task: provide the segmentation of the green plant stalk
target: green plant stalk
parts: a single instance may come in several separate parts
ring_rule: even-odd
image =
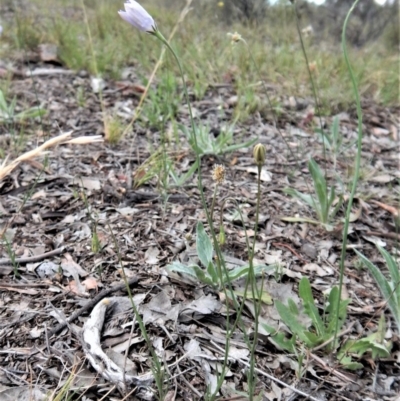
[[[265,93],[267,98],[268,104],[271,110],[273,118],[273,121],[278,132],[281,138],[284,142],[291,155],[293,159],[297,161],[297,159],[292,149],[289,145],[288,142],[282,133],[278,125],[278,119],[276,114],[270,97],[264,81],[261,75],[260,70],[256,62],[249,46],[245,40],[245,39],[241,38],[241,43],[242,41],[245,45],[247,49],[253,64],[256,70],[259,79],[262,84]]]
[[[300,27],[299,17],[297,7],[297,1],[292,2],[294,8],[296,21],[296,27],[299,37],[303,55],[305,60],[308,73],[316,106],[318,114],[320,125],[320,129],[324,132],[321,114],[321,109],[320,104],[318,100],[319,99],[316,86],[312,75],[307,54],[304,43]],[[326,147],[324,142],[323,145],[324,160],[326,160]],[[325,177],[326,175],[326,165],[325,167]]]
[[[232,326],[232,331],[237,326],[242,315],[244,307],[250,280],[248,275],[246,280],[244,293],[243,294],[243,300],[240,304],[239,309],[237,309],[237,317]],[[251,247],[249,238],[246,231],[244,229],[246,246],[248,250],[249,254],[249,259],[251,258],[250,255],[253,254],[254,256],[254,250],[253,250],[255,242]],[[250,349],[249,340],[245,330],[242,328],[244,335],[244,340]],[[243,216],[240,209],[238,205],[237,206],[239,215],[244,227],[244,221]],[[223,203],[222,210],[224,209],[226,201],[230,199],[237,204],[236,199],[230,198],[226,198]],[[261,199],[261,196],[258,200],[258,212]],[[256,228],[255,226],[255,235],[257,234],[258,228],[258,223]],[[256,209],[256,222],[259,218]],[[222,215],[221,213],[220,221],[220,225],[222,225]],[[255,277],[254,268],[254,262],[253,265],[253,274]],[[261,298],[259,292],[257,295],[260,300]],[[258,193],[260,197],[261,195],[260,189]],[[263,288],[263,280],[262,282],[261,288]],[[258,315],[257,317],[257,325],[258,323]]]
[[[209,210],[208,210],[203,188],[202,180],[201,163],[201,158],[198,149],[197,137],[195,128],[195,124],[192,110],[187,88],[186,81],[184,75],[183,69],[179,59],[173,49],[169,43],[161,33],[158,29],[151,33],[155,36],[169,49],[177,63],[182,79],[185,98],[188,107],[192,131],[193,142],[195,143],[195,147],[196,149],[195,154],[197,166],[198,179],[198,183],[201,200],[204,211],[205,211],[211,234],[213,239],[214,245],[218,260],[217,263],[222,264],[228,278],[228,276],[221,250],[219,246],[218,242]]]
[[[217,193],[218,187],[218,183],[216,183],[214,190],[211,208],[210,209],[210,219],[212,225],[213,223],[213,217],[215,206]],[[224,283],[223,278],[223,272],[221,266],[222,263],[218,260],[216,264],[217,265],[218,275],[220,283],[220,288],[223,288]],[[221,221],[222,219],[222,212],[221,214]]]
[[[168,179],[169,173],[167,167],[167,154],[166,145],[165,128],[165,124],[163,120],[163,133],[160,138],[162,143],[162,159],[163,171],[161,175],[161,184],[163,193],[163,197],[164,197],[166,201],[166,190],[168,186]]]
[[[345,265],[344,265],[346,253],[347,238],[350,220],[350,215],[359,177],[362,141],[363,134],[362,129],[362,119],[363,117],[358,89],[353,70],[348,57],[346,42],[346,32],[349,19],[351,14],[360,0],[355,0],[347,14],[343,25],[342,36],[341,40],[342,44],[343,54],[350,77],[355,98],[357,111],[358,125],[357,148],[355,163],[355,168],[351,191],[348,202],[348,205],[346,211],[343,232],[343,238],[340,262],[339,293],[336,311],[336,316],[339,317],[339,312]],[[337,317],[333,342],[335,345],[339,327],[339,320]]]
[[[73,384],[73,381],[76,377],[76,368],[74,365],[70,374],[62,387],[59,391],[57,395],[53,398],[52,397],[54,393],[52,395],[50,399],[53,401],[61,401],[64,399],[70,400],[67,397],[68,393]]]
[[[211,221],[213,221],[214,207],[215,209],[216,198],[218,187],[218,183],[216,183],[214,190],[213,196],[212,203],[210,210],[210,217]],[[222,217],[220,222],[222,223]],[[222,216],[222,214],[220,215]],[[221,283],[222,285],[222,282]]]
[[[91,222],[92,238],[91,244],[91,248],[92,252],[96,254],[100,249],[101,245],[98,237],[97,228],[97,224],[91,213],[89,206],[89,203],[85,192],[83,191],[82,193],[85,206],[87,210],[87,214]],[[83,182],[81,178],[82,189],[83,187]]]
[[[226,351],[224,357],[222,372],[217,381],[216,391],[210,396],[209,400],[214,400],[225,379],[225,370],[228,364],[228,354],[230,338],[235,328],[241,317],[241,312],[244,308],[245,296],[240,307],[237,303],[225,264],[225,261],[223,257],[213,225],[211,214],[207,207],[207,205],[203,189],[201,167],[201,157],[200,157],[194,120],[183,71],[180,61],[172,48],[168,42],[160,32],[157,30],[152,34],[155,36],[170,50],[178,65],[182,79],[186,102],[188,106],[189,113],[192,130],[193,141],[195,145],[195,151],[199,183],[199,188],[203,209],[205,210],[211,234],[213,239],[214,247],[217,257],[217,268],[220,273],[221,283],[222,281],[222,272],[225,273],[231,296],[231,298],[234,304],[235,310],[239,311],[238,316],[233,326],[230,326],[229,315],[226,316],[227,331],[226,342],[225,347]],[[229,308],[228,296],[225,296],[227,311]],[[225,285],[223,288],[226,293]],[[254,364],[252,370],[254,373]],[[253,254],[254,252],[254,245],[253,247]],[[253,269],[253,276],[254,274],[254,267]]]
[[[296,156],[293,151],[278,125],[278,119],[266,86],[264,81],[262,78],[260,70],[257,64],[251,51],[249,46],[245,40],[245,39],[241,38],[240,41],[244,43],[247,49],[253,64],[256,70],[256,72],[261,83],[267,98],[268,104],[271,110],[275,127],[278,132],[280,137],[283,141],[291,156],[296,163],[299,170],[301,169],[301,167]],[[309,185],[307,181],[305,181],[308,191],[311,192]],[[315,211],[317,209],[314,207]],[[315,204],[315,199],[314,202]]]
[[[239,321],[241,318],[243,311],[246,299],[249,283],[250,281],[248,276],[247,276],[244,293],[243,296],[243,300],[240,304],[238,309],[235,304],[235,306],[237,313],[237,317],[234,322],[232,326],[232,331],[234,330],[239,323]],[[250,256],[252,247],[251,249],[249,238],[247,234],[246,230],[244,230],[245,236],[246,246]],[[226,198],[223,202],[223,205],[221,209],[220,224],[221,227],[223,223],[222,215],[222,212],[225,206],[226,201],[230,198]],[[240,218],[244,228],[244,220],[239,206],[237,205]],[[243,330],[245,342],[247,343],[248,341],[248,337],[245,330]],[[237,203],[236,199],[230,199],[234,202]]]
[[[88,19],[84,2],[84,0],[81,0],[81,5],[83,13],[85,25],[86,25],[87,33],[89,41],[90,50],[92,58],[92,65],[93,71],[98,78],[99,74],[98,69],[95,52],[94,50],[92,37]],[[106,125],[106,120],[105,109],[103,100],[103,96],[101,87],[100,86],[99,91],[100,106],[101,108],[103,121],[104,129]]]
[[[260,292],[257,287],[256,279],[254,269],[254,256],[256,240],[258,229],[259,214],[261,199],[261,177],[262,165],[258,163],[257,168],[258,173],[257,188],[257,192],[256,215],[254,229],[254,236],[252,245],[249,254],[249,269],[248,280],[246,280],[246,285],[243,298],[245,301],[247,294],[248,284],[251,283],[251,289],[254,306],[254,335],[250,350],[250,358],[248,379],[249,389],[249,400],[253,401],[256,383],[255,378],[255,353],[258,339],[259,317],[261,306]],[[263,281],[262,279],[261,293],[263,289]]]
[[[194,120],[186,83],[182,67],[180,61],[172,47],[157,28],[152,34],[155,36],[169,49],[177,63],[182,79],[185,97],[186,102],[188,106],[193,138],[196,148],[195,154],[197,166],[199,191],[204,211],[205,211],[211,234],[213,239],[214,247],[217,257],[218,268],[224,271],[227,277],[233,301],[235,304],[235,308],[237,311],[237,305],[231,283],[229,282],[229,278],[225,263],[218,241],[213,225],[209,210],[208,210],[202,183],[201,160],[199,153]],[[226,352],[224,358],[223,366],[221,374],[217,382],[217,388],[215,392],[211,397],[211,400],[215,399],[216,395],[223,383],[225,376],[225,371],[228,364],[228,353],[230,341],[230,335],[226,335]],[[230,326],[229,315],[228,313],[226,318],[227,330],[226,328],[228,334],[230,330]],[[226,295],[226,306],[228,311],[229,305],[228,298]]]
[[[210,213],[208,210],[203,188],[202,181],[201,163],[201,159],[198,150],[197,135],[196,135],[194,119],[189,97],[186,82],[184,75],[183,69],[181,65],[180,61],[172,47],[158,29],[151,33],[158,38],[168,49],[172,54],[174,58],[177,63],[182,79],[185,98],[188,107],[190,119],[192,130],[192,136],[196,147],[196,151],[195,153],[197,165],[198,179],[198,183],[202,204],[204,209],[206,213],[207,218],[213,238],[213,240],[217,245],[217,240],[210,217]],[[216,251],[220,248],[216,245]]]
[[[137,308],[134,302],[131,290],[129,286],[128,280],[126,276],[124,266],[122,262],[121,255],[119,251],[119,247],[113,231],[110,225],[108,223],[108,227],[110,231],[114,245],[117,251],[118,261],[121,268],[122,276],[124,282],[128,293],[128,297],[131,303],[132,308],[144,339],[152,356],[153,366],[153,370],[156,383],[159,393],[159,399],[164,400],[163,388],[164,378],[164,373],[159,359],[150,340],[145,326]]]
[[[15,278],[19,278],[20,276],[18,269],[19,267],[19,263],[16,262],[16,257],[15,253],[12,248],[11,245],[6,236],[4,236],[4,239],[6,243],[6,250],[8,255],[10,259],[10,261],[13,267],[13,270]]]

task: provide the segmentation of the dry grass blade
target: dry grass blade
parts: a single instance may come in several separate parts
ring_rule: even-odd
[[[6,159],[0,167],[0,180],[4,179],[7,176],[22,162],[31,160],[36,157],[43,154],[45,150],[58,145],[63,144],[88,144],[98,142],[103,142],[103,138],[99,135],[91,136],[85,136],[71,139],[71,135],[73,131],[69,131],[47,141],[40,146],[23,154],[17,158],[6,165]]]

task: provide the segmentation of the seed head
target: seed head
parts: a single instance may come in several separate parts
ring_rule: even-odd
[[[219,185],[223,183],[225,179],[225,173],[226,171],[224,166],[222,165],[214,165],[212,173],[212,177],[215,182]]]
[[[239,33],[235,32],[236,33],[229,33],[227,34],[231,39],[232,44],[238,43],[239,41],[243,40],[241,35]]]
[[[266,155],[266,149],[264,145],[260,143],[256,145],[255,144],[253,151],[253,155],[255,162],[257,166],[261,166],[265,163]]]

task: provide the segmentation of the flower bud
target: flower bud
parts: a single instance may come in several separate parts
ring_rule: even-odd
[[[138,3],[134,0],[127,0],[124,5],[125,11],[119,11],[119,15],[126,21],[136,28],[142,31],[150,33],[154,33],[157,29],[154,21],[150,14]]]
[[[266,155],[266,150],[265,146],[260,143],[256,145],[255,144],[253,151],[253,155],[256,165],[259,166],[263,165],[265,163]]]
[[[225,244],[226,240],[225,231],[223,225],[220,225],[220,230],[218,239],[220,246],[223,246]]]

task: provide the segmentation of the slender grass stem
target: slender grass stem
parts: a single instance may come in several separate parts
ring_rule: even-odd
[[[297,8],[297,2],[293,0],[292,4],[293,4],[296,22],[296,27],[300,41],[302,52],[305,60],[309,78],[311,85],[313,95],[315,102],[315,104],[317,111],[320,125],[320,129],[323,131],[324,130],[322,121],[321,112],[321,108],[317,88],[310,67],[309,61],[302,34],[300,27],[299,15]],[[323,142],[323,148],[324,160],[326,160],[326,148],[324,140]],[[326,165],[325,167],[325,177],[326,175]]]

